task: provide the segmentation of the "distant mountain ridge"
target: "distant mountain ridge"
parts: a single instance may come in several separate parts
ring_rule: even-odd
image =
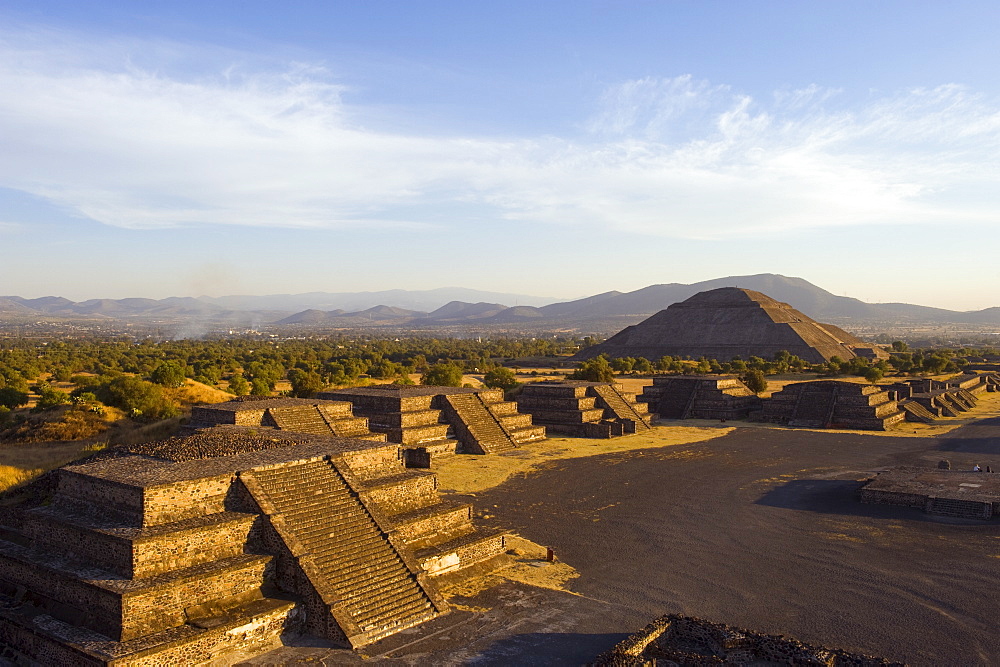
[[[487,325],[541,325],[571,322],[580,329],[589,321],[647,317],[697,293],[722,287],[739,287],[753,290],[785,303],[815,319],[835,323],[891,323],[900,324],[937,323],[1000,324],[1000,306],[965,312],[901,303],[874,304],[831,293],[803,279],[772,274],[732,276],[689,284],[675,283],[652,285],[630,292],[611,291],[560,303],[548,298],[453,288],[420,291],[392,290],[380,292],[336,293],[317,292],[294,295],[203,297],[98,299],[76,302],[60,297],[25,298],[14,296],[0,297],[0,316],[25,317],[37,314],[71,318],[137,318],[212,321],[252,321],[263,324],[323,327]]]

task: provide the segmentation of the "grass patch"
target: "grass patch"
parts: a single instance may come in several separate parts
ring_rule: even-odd
[[[29,469],[27,470],[7,465],[0,465],[0,492],[6,491],[14,487],[27,482],[42,474],[45,471],[41,469]]]

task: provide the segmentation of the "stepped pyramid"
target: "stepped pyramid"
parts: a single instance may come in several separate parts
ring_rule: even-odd
[[[650,430],[650,417],[644,403],[637,402],[635,394],[625,393],[621,384],[574,381],[559,382],[543,381],[525,385],[517,399],[518,409],[530,414],[534,420],[543,425],[550,431],[577,437],[607,438]]]
[[[605,353],[609,358],[642,357],[654,361],[663,356],[717,359],[724,362],[739,357],[745,360],[752,355],[771,360],[777,352],[785,350],[811,363],[823,363],[836,356],[846,360],[858,356],[873,357],[888,357],[887,353],[832,325],[820,324],[785,303],[779,302],[759,292],[732,287],[726,287],[699,293],[682,302],[673,304],[638,324],[628,327],[601,344],[583,350],[572,358],[583,361]]]
[[[714,419],[746,419],[752,411],[760,408],[761,400],[736,376],[724,376],[658,375],[653,378],[653,385],[645,387],[639,399],[645,402],[662,419],[684,419],[691,418]]]
[[[404,387],[392,385],[383,385],[339,390],[317,394],[320,398],[351,402],[357,415],[367,417],[371,430],[386,434],[389,441],[402,444],[409,467],[429,467],[434,459],[458,452],[478,454],[497,453],[511,450],[525,443],[545,439],[545,429],[532,423],[531,415],[518,413],[517,403],[505,401],[503,390],[422,386]]]
[[[280,397],[274,398],[243,397],[239,399],[222,403],[193,406],[191,417],[185,427],[188,431],[222,425],[259,426],[308,434],[360,438],[368,440],[385,441],[385,435],[372,433],[368,427],[368,420],[363,417],[355,417],[350,402]]]
[[[845,381],[828,380],[787,384],[764,401],[760,420],[803,427],[859,429],[864,430],[884,430],[906,419],[906,413],[900,408],[893,395],[883,387],[875,385],[866,385]]]
[[[280,645],[281,634],[305,633],[359,647],[449,612],[435,582],[489,569],[506,559],[503,533],[476,530],[468,503],[441,502],[432,472],[405,470],[397,444],[220,426],[191,435],[104,452],[51,473],[20,491],[21,503],[5,505],[0,516],[0,645],[16,664],[230,664],[236,656],[261,653]]]

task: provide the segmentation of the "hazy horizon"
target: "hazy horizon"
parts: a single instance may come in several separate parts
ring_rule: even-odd
[[[281,7],[261,2],[133,4],[104,1],[10,0],[0,8],[0,86],[13,93],[0,97],[0,292],[32,298],[54,294],[72,299],[435,289],[445,285],[568,299],[613,290],[627,292],[653,284],[698,282],[726,275],[770,273],[800,277],[831,292],[870,302],[904,302],[964,311],[997,306],[994,284],[1000,272],[988,254],[1000,245],[1000,89],[993,67],[998,4],[988,3],[603,2],[411,3],[303,2]]]

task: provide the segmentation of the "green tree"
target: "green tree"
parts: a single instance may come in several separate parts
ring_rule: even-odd
[[[756,369],[752,369],[743,374],[740,378],[747,387],[757,395],[767,390],[768,386],[768,382],[762,370]]]
[[[237,396],[244,396],[250,393],[250,386],[249,384],[242,374],[234,374],[229,380],[229,391]]]
[[[593,382],[613,382],[615,378],[614,372],[606,356],[600,354],[599,356],[587,361],[582,362],[581,366],[567,377],[574,380],[583,380]]]
[[[39,395],[39,398],[33,411],[40,411],[50,409],[70,402],[70,398],[69,394],[55,389],[45,381],[36,385],[36,390]]]
[[[27,404],[29,400],[29,395],[25,392],[17,390],[13,387],[7,386],[0,389],[0,406],[5,406],[9,411]]]
[[[296,368],[289,371],[288,378],[292,386],[291,393],[292,396],[302,398],[309,398],[313,396],[325,386],[321,377],[318,373],[311,371],[305,371]]]
[[[884,377],[884,371],[880,368],[876,366],[872,366],[865,370],[862,375],[870,384],[875,384]]]
[[[627,373],[632,371],[636,360],[630,357],[624,358],[615,358],[610,360],[610,365],[613,370],[618,373]]]
[[[267,396],[271,395],[272,387],[264,378],[258,377],[251,380],[251,389],[250,394],[254,396]]]
[[[174,362],[164,362],[157,366],[150,375],[150,380],[157,384],[168,387],[179,387],[183,385],[186,377],[185,368]]]
[[[892,350],[898,352],[906,352],[908,349],[908,345],[904,341],[899,340],[891,342],[891,346]]]
[[[163,393],[159,385],[131,376],[122,376],[114,379],[99,388],[95,395],[104,403],[119,408],[129,413],[132,417],[146,421],[153,421],[176,416],[179,412],[173,404]]]
[[[653,366],[651,362],[647,359],[643,357],[638,357],[635,361],[633,368],[634,371],[640,373],[649,373],[653,371]]]
[[[455,364],[442,362],[432,365],[421,377],[421,385],[438,386],[461,387],[463,382],[463,368]]]
[[[506,391],[510,391],[520,385],[513,371],[503,366],[498,366],[485,373],[483,383],[490,388],[498,388]]]

